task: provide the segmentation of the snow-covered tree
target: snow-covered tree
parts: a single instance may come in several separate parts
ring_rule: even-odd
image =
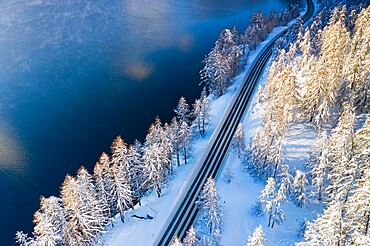
[[[40,209],[34,213],[34,221],[35,225],[34,230],[35,241],[37,245],[46,246],[51,246],[64,244],[64,234],[63,232],[66,221],[64,211],[62,204],[61,199],[53,196],[46,198],[41,196],[40,203]]]
[[[175,238],[174,238],[172,243],[171,246],[184,246],[183,243],[182,244],[180,240],[176,235]]]
[[[269,221],[268,226],[270,226],[271,222],[271,218],[273,213],[273,209],[274,201],[276,194],[275,190],[276,188],[276,183],[274,178],[270,177],[271,178],[268,178],[265,188],[261,191],[261,195],[259,197],[259,201],[260,199],[261,203],[265,203],[265,211],[268,213],[269,217]]]
[[[189,106],[186,101],[185,97],[180,97],[178,104],[175,110],[173,111],[176,113],[179,124],[180,125],[184,122],[188,123],[189,125],[190,119],[189,121],[190,110]]]
[[[266,240],[265,235],[263,231],[262,225],[260,225],[254,230],[253,235],[248,238],[248,241],[247,246],[265,246],[266,244]]]
[[[304,235],[305,242],[301,242],[296,245],[301,246],[322,245],[326,246],[339,245],[344,245],[342,241],[342,206],[338,203],[333,203],[327,208],[321,216],[312,223],[308,223],[307,229]]]
[[[169,128],[167,132],[167,135],[168,133],[172,143],[173,154],[176,158],[177,162],[177,166],[181,165],[180,164],[180,150],[181,146],[179,136],[179,126],[176,117],[173,117]],[[172,157],[171,158],[172,160]]]
[[[233,147],[236,152],[238,156],[240,159],[244,152],[246,147],[245,144],[245,137],[243,129],[243,127],[242,123],[239,123],[233,137]]]
[[[213,117],[211,113],[211,105],[208,100],[208,98],[207,96],[203,96],[202,98],[201,96],[201,110],[202,108],[201,115],[201,131],[203,136],[205,136],[207,128],[212,125],[212,117]]]
[[[195,230],[193,226],[191,226],[189,230],[186,233],[186,235],[184,239],[183,238],[183,242],[184,246],[196,246],[198,244],[199,240],[199,238],[198,238]]]
[[[108,216],[111,217],[113,216],[112,212],[115,211],[115,202],[113,197],[112,196],[111,186],[110,171],[109,172],[110,166],[110,160],[108,154],[107,154],[103,152],[99,159],[99,161],[95,163],[94,171],[93,175],[95,183],[95,188],[99,199],[100,199],[105,203],[106,203],[109,208],[108,212]]]
[[[193,109],[191,113],[192,118],[194,119],[193,124],[194,131],[196,135],[199,135],[203,137],[202,126],[202,117],[201,119],[202,108],[201,101],[198,99],[196,99],[192,106],[193,106]]]
[[[318,200],[319,201],[323,200],[324,192],[327,186],[327,175],[329,167],[328,150],[329,152],[329,138],[324,130],[320,135],[320,137],[314,145],[313,145],[311,153],[307,163],[307,166],[311,167],[310,173],[312,180],[311,179],[312,184],[315,188],[314,193]]]
[[[24,231],[17,231],[15,234],[15,242],[21,246],[36,246],[36,243],[33,238],[28,236],[28,234],[23,232]]]
[[[187,162],[191,149],[191,136],[192,138],[191,132],[189,128],[189,125],[184,121],[183,121],[179,128],[178,134],[179,138],[180,146],[180,152],[182,153],[184,160],[185,164],[187,164]]]
[[[76,178],[67,175],[61,187],[61,196],[64,206],[66,221],[67,221],[64,228],[64,232],[65,244],[73,246],[84,245],[90,245],[96,241],[99,232],[103,231],[108,221],[106,209],[108,209],[97,197],[92,180],[92,176],[82,166],[79,170]]]
[[[111,160],[110,174],[111,182],[111,189],[113,196],[113,200],[116,201],[116,210],[120,215],[121,221],[124,222],[124,212],[129,209],[133,207],[133,194],[131,185],[130,180],[129,162],[127,156],[128,154],[127,145],[119,135],[112,144],[111,149],[112,153]]]
[[[306,206],[308,202],[307,189],[308,181],[305,173],[299,170],[296,170],[296,173],[293,184],[294,192],[294,200],[296,204],[300,207],[302,207]]]
[[[211,239],[216,231],[216,230],[220,230],[221,226],[221,209],[219,203],[219,196],[216,187],[214,179],[211,177],[209,177],[204,185],[204,186],[199,197],[200,202],[202,211],[202,217],[208,230]]]
[[[287,194],[290,194],[292,189],[293,180],[293,176],[289,173],[289,166],[285,164],[283,166],[282,164],[281,170],[282,170],[281,174],[279,174],[280,183],[283,184],[286,189]]]
[[[142,144],[137,140],[135,140],[134,144],[129,146],[127,157],[129,165],[130,177],[130,183],[132,188],[133,194],[133,199],[139,202],[139,205],[141,205],[141,198],[143,195],[143,175],[142,148]]]
[[[332,201],[333,200],[346,202],[347,199],[357,173],[358,172],[356,163],[352,161],[353,156],[354,134],[353,130],[355,122],[355,118],[351,104],[344,104],[344,110],[338,122],[337,126],[333,129],[331,138],[330,139],[330,146],[328,152],[328,157],[330,165],[330,171],[328,178],[331,184],[327,187],[326,191]]]
[[[357,233],[364,236],[367,235],[368,237],[370,230],[370,169],[366,168],[363,178],[360,179],[355,186],[355,189],[352,195],[350,196],[346,205],[346,210],[345,218],[346,226],[343,227],[347,229],[347,238],[352,236],[352,239],[347,241],[355,241],[360,239],[354,239],[354,234]]]

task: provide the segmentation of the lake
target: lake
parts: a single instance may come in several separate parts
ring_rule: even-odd
[[[31,234],[33,214],[39,207],[39,196],[59,195],[59,187],[67,173],[74,175],[80,166],[85,165],[91,172],[102,151],[109,151],[109,147],[115,136],[119,134],[130,144],[136,139],[143,140],[149,126],[157,115],[167,123],[174,115],[173,111],[180,96],[185,96],[190,104],[200,95],[198,71],[202,68],[201,61],[213,46],[221,29],[236,24],[241,32],[248,23],[250,15],[260,9],[266,12],[288,7],[288,0],[181,0],[174,1],[126,0],[62,0],[58,1],[44,0],[0,0],[0,194],[2,198],[0,218],[1,245],[14,245],[14,232],[19,229]]]

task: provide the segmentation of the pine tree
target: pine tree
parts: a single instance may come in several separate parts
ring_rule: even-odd
[[[189,123],[190,122],[189,117],[190,111],[189,106],[186,101],[185,97],[180,97],[178,104],[175,110],[174,110],[177,116],[177,118],[180,126],[183,122]]]
[[[353,132],[355,121],[353,110],[350,104],[344,104],[344,110],[339,120],[337,125],[333,130],[330,140],[330,146],[328,152],[328,157],[330,165],[330,172],[328,176],[330,183],[326,190],[331,200],[346,202],[351,188],[358,171],[356,163],[352,162],[353,154],[353,150],[354,132]]]
[[[262,225],[259,225],[254,231],[252,236],[248,238],[248,241],[247,246],[265,246],[266,244],[266,240],[265,235],[263,231]]]
[[[132,188],[133,194],[133,199],[139,202],[140,207],[141,205],[141,196],[142,198],[144,192],[143,189],[143,173],[142,173],[144,166],[143,168],[142,157],[142,144],[137,140],[135,140],[134,144],[129,146],[127,157],[129,165],[130,175],[130,183]]]
[[[172,246],[184,246],[182,242],[181,244],[181,242],[177,236],[176,236],[173,241],[171,245]]]
[[[219,196],[216,187],[214,179],[211,177],[209,177],[206,182],[200,194],[199,199],[201,205],[202,211],[203,216],[202,217],[208,230],[210,237],[213,238],[214,233],[221,228],[221,209],[219,203]]]
[[[309,223],[306,231],[304,235],[306,242],[302,242],[297,244],[297,246],[325,245],[329,246],[334,245],[342,245],[342,209],[340,203],[333,203],[327,208],[321,216],[312,223]]]
[[[111,182],[111,189],[113,196],[113,200],[116,201],[116,210],[120,215],[122,223],[124,223],[124,212],[130,208],[133,208],[133,194],[130,182],[130,175],[128,158],[127,157],[128,153],[127,146],[120,136],[117,137],[112,144],[111,149],[112,153],[111,160],[110,174]]]
[[[106,203],[109,208],[107,217],[111,217],[113,216],[112,212],[115,211],[115,202],[112,196],[111,186],[110,173],[109,175],[110,162],[109,157],[104,151],[100,157],[98,162],[96,162],[94,169],[94,178],[96,190],[99,199],[100,199],[105,203]]]
[[[84,167],[82,167],[78,170],[78,174],[76,178],[67,175],[61,187],[61,198],[63,202],[65,211],[66,223],[63,231],[66,245],[90,245],[96,241],[99,232],[103,231],[108,220],[106,216],[106,211],[108,208],[98,199],[93,186],[92,178]]]
[[[28,237],[28,234],[23,232],[24,231],[17,231],[15,234],[15,239],[16,243],[20,245],[21,246],[32,246],[36,245],[36,243],[32,237]]]
[[[173,117],[173,118],[170,125],[169,132],[169,133],[173,148],[173,155],[177,156],[176,157],[177,162],[177,166],[181,165],[180,164],[180,148],[181,146],[179,136],[179,128],[178,123],[176,117]],[[172,157],[171,158],[172,160]]]
[[[179,134],[180,150],[182,152],[185,164],[187,164],[189,153],[190,155],[191,147],[191,133],[188,125],[184,120],[180,126],[178,134]]]
[[[196,232],[193,226],[191,226],[189,230],[186,233],[186,235],[184,239],[183,238],[183,242],[184,246],[196,246],[198,244],[199,240],[196,234]]]
[[[307,205],[308,199],[307,195],[306,194],[308,182],[307,178],[305,173],[299,170],[296,170],[296,173],[293,185],[294,191],[294,200],[296,204],[300,207],[303,207]]]
[[[207,96],[203,96],[202,98],[201,96],[201,110],[202,108],[201,115],[201,131],[203,136],[205,136],[207,128],[212,125],[212,117],[213,117],[211,113],[211,105],[208,100]]]
[[[370,228],[370,169],[366,169],[365,172],[364,177],[360,179],[357,183],[353,193],[349,198],[346,207],[345,221],[347,226],[344,228],[348,228],[347,235],[352,237],[355,242],[354,235],[355,233],[359,233],[361,235],[368,235]]]
[[[281,184],[283,184],[286,189],[287,194],[290,194],[292,189],[293,180],[293,176],[289,173],[289,166],[285,164],[283,165],[282,165],[281,169],[282,171],[280,175],[279,173],[280,183]]]
[[[203,137],[202,126],[202,120],[201,116],[202,110],[202,105],[199,99],[196,99],[193,105],[193,109],[191,113],[191,117],[194,119],[193,124],[194,132],[197,134],[195,135],[199,135]]]
[[[276,184],[275,179],[270,177],[269,179],[268,177],[267,183],[265,187],[261,192],[261,194],[259,197],[259,199],[261,203],[265,203],[266,208],[265,209],[269,216],[269,219],[268,226],[270,226],[273,212],[274,200],[276,195],[275,190],[275,186]]]
[[[236,152],[237,152],[238,158],[242,158],[241,157],[244,152],[246,147],[245,144],[245,138],[244,134],[243,127],[242,123],[239,123],[233,137],[233,147]]]
[[[59,245],[64,244],[64,234],[63,232],[66,222],[64,211],[62,204],[61,199],[53,196],[49,197],[50,198],[41,197],[40,202],[40,209],[34,213],[34,221],[35,225],[34,230],[34,234],[37,245],[43,245],[48,246]]]
[[[312,178],[312,183],[315,188],[315,193],[319,202],[323,199],[324,192],[327,186],[327,175],[329,167],[328,150],[329,152],[329,138],[324,130],[320,135],[320,137],[314,145],[313,145],[311,153],[309,158],[307,164],[311,169],[310,174]]]

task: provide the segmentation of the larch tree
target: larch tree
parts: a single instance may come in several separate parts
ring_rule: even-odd
[[[81,167],[76,178],[67,175],[61,187],[61,196],[64,206],[66,219],[66,223],[63,231],[66,245],[76,246],[81,245],[92,245],[97,239],[98,233],[103,231],[108,220],[104,211],[103,203],[100,202],[97,197],[93,187],[92,177],[88,173],[85,168]]]
[[[209,128],[212,124],[212,118],[211,109],[212,111],[211,105],[208,100],[208,98],[205,94],[202,98],[201,96],[201,131],[203,136],[205,136],[207,128]]]
[[[356,163],[352,161],[353,156],[354,138],[354,133],[355,117],[352,106],[349,104],[344,104],[344,110],[340,118],[336,127],[332,131],[332,135],[330,139],[330,146],[328,152],[329,165],[330,171],[328,177],[330,183],[326,190],[330,200],[346,202],[351,188],[354,182],[358,172]]]
[[[261,191],[261,195],[259,196],[259,200],[260,202],[265,204],[265,210],[268,214],[269,215],[269,219],[268,226],[270,226],[273,212],[274,200],[276,196],[276,190],[275,192],[276,187],[276,183],[274,178],[270,177],[271,178],[268,178],[265,188]]]
[[[179,137],[179,126],[176,117],[173,117],[172,121],[171,119],[170,127],[168,133],[170,137],[172,144],[173,150],[173,154],[176,158],[177,162],[177,166],[181,165],[180,164],[180,151],[181,145]],[[172,160],[172,157],[171,158]]]
[[[41,196],[40,203],[40,209],[34,213],[34,221],[35,225],[34,230],[35,241],[37,245],[44,246],[55,246],[64,244],[64,232],[63,232],[66,222],[63,205],[61,199],[57,197],[52,196],[47,198]]]
[[[111,190],[114,198],[112,198],[116,201],[116,210],[120,215],[121,220],[124,224],[124,214],[126,210],[133,207],[133,194],[131,185],[130,180],[130,173],[129,166],[127,145],[120,136],[117,136],[112,144],[111,149],[112,154],[111,159],[110,175],[111,179]]]
[[[314,193],[318,201],[322,201],[325,194],[325,190],[327,186],[327,176],[330,164],[328,159],[329,143],[329,137],[324,130],[320,135],[319,139],[316,142],[312,147],[311,153],[307,163],[307,165],[310,169],[311,182],[314,188]]]
[[[294,200],[296,204],[300,207],[303,207],[307,205],[308,201],[308,196],[306,195],[307,191],[308,181],[305,173],[299,170],[296,170],[296,173],[293,184],[294,192]]]
[[[366,169],[364,176],[356,183],[356,188],[351,196],[349,197],[348,202],[345,207],[345,220],[346,226],[343,228],[348,228],[346,234],[347,241],[355,241],[353,238],[355,233],[364,236],[369,236],[370,228],[370,169]],[[348,238],[352,238],[351,240]]]
[[[190,122],[189,118],[190,110],[189,106],[186,101],[185,97],[180,97],[178,104],[175,110],[176,115],[180,126],[183,122],[189,123]]]
[[[103,152],[99,159],[99,160],[95,165],[93,175],[95,183],[95,188],[99,199],[100,199],[105,203],[106,203],[109,208],[108,212],[108,216],[111,217],[113,216],[112,212],[115,211],[115,202],[113,197],[112,196],[111,186],[110,171],[110,158],[107,154]]]
[[[192,106],[193,106],[193,110],[191,112],[191,117],[194,119],[193,124],[193,128],[196,135],[201,135],[199,136],[203,137],[202,126],[202,119],[201,115],[202,111],[202,105],[200,100],[199,99],[195,99],[195,101]]]
[[[301,242],[295,245],[299,246],[303,246],[320,245],[326,246],[339,245],[345,245],[342,242],[342,208],[340,203],[333,203],[325,210],[323,214],[318,217],[313,223],[309,223],[306,231],[304,235],[305,242]]]
[[[265,246],[266,244],[266,239],[265,235],[263,231],[262,225],[260,225],[254,230],[253,235],[248,238],[248,242],[247,242],[246,246]]]
[[[184,246],[183,243],[182,244],[180,240],[176,235],[175,238],[174,237],[172,244],[171,242],[171,246]]]
[[[233,147],[236,152],[238,156],[238,158],[241,158],[244,152],[246,147],[245,144],[245,137],[243,129],[243,127],[242,123],[239,123],[233,137]]]
[[[139,202],[139,205],[141,205],[141,199],[143,195],[144,192],[142,182],[143,184],[143,170],[142,153],[143,149],[142,148],[142,144],[137,140],[135,140],[134,144],[129,146],[127,157],[129,165],[130,177],[130,183],[132,188],[133,194],[133,198],[134,200]]]
[[[17,231],[15,234],[15,242],[21,246],[35,246],[36,244],[36,243],[33,238],[28,236],[28,234],[23,232],[24,231]]]
[[[202,211],[202,217],[208,230],[208,233],[211,238],[213,238],[215,231],[221,229],[221,209],[219,203],[219,197],[214,179],[211,177],[209,177],[204,185],[204,186],[199,197],[200,202]]]
[[[191,137],[192,137],[190,129],[188,124],[184,121],[183,121],[179,128],[178,135],[179,133],[180,151],[183,156],[185,164],[187,164],[188,159],[191,149]]]
[[[189,230],[186,233],[186,235],[183,241],[184,246],[196,246],[199,242],[199,238],[198,238],[195,230],[193,226],[191,226]]]

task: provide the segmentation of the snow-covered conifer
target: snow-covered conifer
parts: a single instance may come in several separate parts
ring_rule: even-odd
[[[176,117],[173,117],[173,118],[171,121],[170,127],[168,133],[170,137],[172,143],[173,151],[173,155],[176,156],[177,164],[178,167],[180,164],[180,148],[181,146],[179,136],[179,128],[178,123]],[[171,158],[172,160],[172,157]]]
[[[175,238],[174,238],[172,243],[171,246],[184,246],[183,243],[182,244],[180,240],[176,235]]]
[[[208,100],[208,98],[207,96],[203,96],[202,98],[201,96],[201,110],[202,108],[201,115],[201,131],[203,136],[205,136],[207,128],[212,125],[212,117],[213,117],[211,113],[211,105]]]
[[[21,246],[35,246],[36,244],[36,243],[33,238],[28,236],[28,234],[23,232],[24,231],[17,231],[15,234],[15,242]]]
[[[53,196],[46,198],[41,196],[40,203],[40,209],[34,213],[34,221],[35,225],[34,230],[35,242],[39,245],[51,246],[64,244],[64,234],[63,232],[66,221],[64,211],[62,204],[61,199]]]
[[[254,230],[253,235],[248,238],[248,241],[247,246],[265,246],[266,244],[266,240],[265,235],[263,231],[262,225],[260,225]]]
[[[141,198],[143,195],[143,189],[142,185],[143,181],[143,175],[142,170],[143,172],[142,153],[142,144],[137,140],[135,140],[134,144],[129,146],[127,157],[129,164],[130,177],[130,181],[133,193],[133,199],[139,202],[140,206],[141,204]]]
[[[325,210],[323,214],[312,223],[308,223],[307,229],[304,235],[306,241],[298,243],[297,246],[325,245],[344,245],[342,241],[342,208],[340,203],[333,203]]]
[[[174,110],[177,116],[178,121],[180,125],[184,122],[189,123],[189,118],[190,110],[189,106],[186,101],[185,97],[180,97],[178,104],[175,110]]]
[[[115,202],[112,196],[112,193],[110,189],[111,187],[111,181],[109,172],[110,164],[109,155],[103,152],[99,159],[99,161],[95,164],[93,177],[94,177],[95,184],[95,188],[99,199],[100,199],[106,203],[109,208],[108,213],[109,211],[108,216],[112,218],[112,212],[115,211]]]
[[[198,99],[196,99],[193,105],[193,109],[191,113],[192,118],[195,120],[193,122],[194,132],[197,134],[195,135],[199,135],[203,137],[202,126],[202,120],[201,116],[202,110],[202,105],[200,100]]]
[[[305,207],[308,201],[308,196],[306,195],[308,182],[307,178],[305,173],[299,170],[296,170],[296,174],[294,180],[293,186],[294,190],[294,200],[296,204],[300,207]]]
[[[219,196],[216,187],[214,179],[211,177],[209,177],[206,182],[200,194],[199,199],[201,206],[203,216],[202,217],[208,230],[210,237],[213,237],[213,235],[216,230],[220,230],[221,226],[221,209],[219,203]]]
[[[243,129],[243,127],[242,123],[239,123],[233,137],[233,147],[236,152],[238,156],[240,159],[244,152],[246,147],[245,144],[245,137]]]
[[[113,199],[118,202],[116,202],[116,210],[120,215],[121,221],[124,222],[124,212],[129,209],[133,207],[133,194],[130,182],[130,178],[129,163],[127,156],[128,154],[127,145],[120,136],[117,136],[113,143],[111,147],[112,154],[111,159],[110,175],[111,179],[111,190],[113,195]]]
[[[178,135],[179,133],[179,138],[180,146],[181,146],[180,150],[183,155],[184,161],[186,165],[188,160],[188,159],[191,149],[191,141],[190,141],[192,136],[188,125],[185,121],[183,121],[179,128]]]
[[[199,240],[199,238],[198,238],[195,230],[193,226],[191,226],[189,230],[186,233],[186,235],[184,239],[183,238],[183,242],[184,246],[196,246],[198,244]]]

